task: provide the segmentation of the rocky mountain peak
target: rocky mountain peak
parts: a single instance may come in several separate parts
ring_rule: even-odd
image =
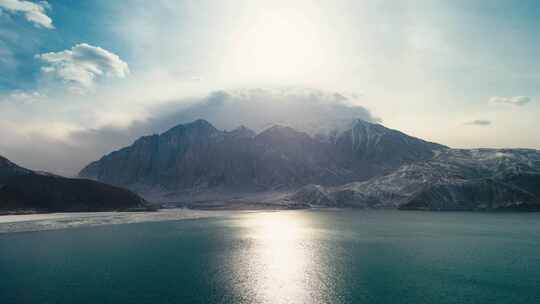
[[[252,138],[256,136],[256,133],[252,130],[248,128],[243,125],[242,125],[238,127],[237,128],[227,132],[228,135],[237,138]]]
[[[289,139],[300,138],[309,138],[310,136],[306,133],[298,131],[292,128],[287,126],[278,125],[274,125],[269,128],[268,128],[257,135],[258,138],[280,138],[285,139],[285,138]]]
[[[188,128],[207,128],[211,129],[215,127],[211,124],[211,123],[204,119],[198,119],[190,123],[185,124],[185,127]]]
[[[170,129],[161,135],[170,136],[182,134],[185,132],[200,134],[200,135],[205,134],[211,133],[217,131],[215,127],[207,121],[203,119],[198,119],[190,123],[180,124],[175,126]]]

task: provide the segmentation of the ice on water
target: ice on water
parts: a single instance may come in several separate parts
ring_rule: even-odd
[[[116,224],[122,224],[176,220],[223,216],[231,213],[227,211],[205,211],[185,209],[165,209],[155,212],[100,212],[78,213],[61,213],[39,214],[17,215],[10,215],[0,216],[0,233],[49,230],[88,226],[92,226]]]

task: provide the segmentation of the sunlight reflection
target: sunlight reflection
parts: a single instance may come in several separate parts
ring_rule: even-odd
[[[238,263],[243,268],[238,271],[247,281],[245,286],[248,290],[250,300],[259,303],[314,303],[319,289],[317,281],[313,277],[315,258],[314,246],[309,242],[311,231],[308,227],[306,219],[301,214],[290,212],[275,212],[271,213],[262,213],[250,216],[242,223],[248,228],[248,237],[253,241],[243,263]]]

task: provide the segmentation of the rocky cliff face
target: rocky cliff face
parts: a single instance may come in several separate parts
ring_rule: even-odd
[[[379,125],[356,120],[349,129],[320,139],[285,126],[273,126],[257,134],[244,127],[229,132],[218,130],[202,119],[191,123],[177,126],[162,134],[143,137],[130,146],[112,153],[89,165],[80,172],[80,176],[130,188],[142,192],[160,189],[167,191],[199,191],[219,189],[253,191],[282,189],[291,190],[312,183],[327,185],[338,185],[352,181],[363,180],[382,174],[404,163],[429,159],[435,155],[434,151],[447,149],[446,147],[417,139]]]
[[[357,159],[365,160],[374,163],[382,164],[390,167],[413,161],[429,159],[434,156],[434,151],[444,150],[448,148],[442,145],[425,141],[405,134],[396,130],[389,129],[379,124],[370,123],[360,120],[354,120],[350,128],[337,135],[335,139],[337,145],[343,150],[350,150]]]

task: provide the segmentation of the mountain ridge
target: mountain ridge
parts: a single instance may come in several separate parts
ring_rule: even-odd
[[[162,133],[141,137],[131,145],[106,155],[82,169],[79,176],[93,179],[145,193],[152,192],[177,193],[188,201],[194,194],[234,190],[241,192],[280,191],[293,191],[307,184],[317,183],[327,186],[336,186],[350,182],[366,180],[387,173],[405,163],[428,160],[435,156],[436,152],[448,149],[448,147],[416,138],[380,125],[358,120],[352,121],[350,129],[335,132],[324,139],[315,137],[287,126],[274,125],[257,133],[244,127],[229,131],[218,130],[205,120],[200,119],[190,123],[177,125]]]
[[[297,206],[323,206],[428,210],[540,210],[540,152],[532,149],[453,149],[443,145],[423,140],[383,126],[361,120],[353,120],[348,128],[331,132],[323,136],[314,136],[287,126],[273,125],[257,133],[243,126],[231,131],[219,130],[206,120],[199,119],[191,123],[178,125],[161,134],[142,137],[129,146],[106,155],[81,170],[80,176],[132,189],[157,201],[179,201],[193,203],[204,201],[253,200],[262,196],[256,193],[277,193],[272,202]]]
[[[327,200],[331,205],[340,206],[394,208],[420,210],[480,210],[517,209],[540,210],[540,151],[529,149],[449,149],[427,161],[403,165],[389,174],[361,182],[355,182],[335,187],[318,188],[309,193],[305,188],[293,195],[292,200],[307,203],[314,197],[321,196],[317,200]]]

